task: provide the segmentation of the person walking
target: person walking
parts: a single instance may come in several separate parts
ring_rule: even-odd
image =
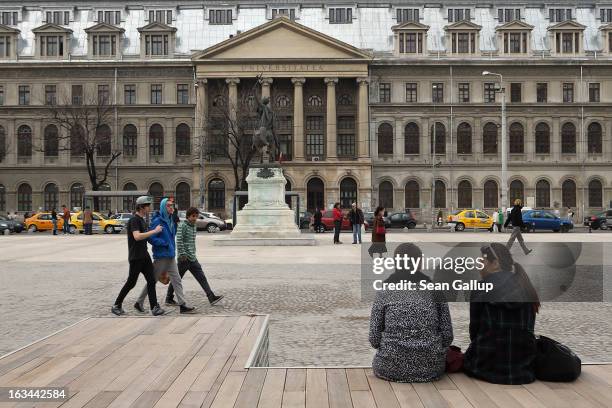
[[[58,215],[55,208],[53,208],[51,212],[51,218],[53,226],[53,235],[58,235]]]
[[[128,278],[121,290],[114,304],[111,309],[112,313],[119,316],[125,314],[122,304],[129,291],[133,289],[137,282],[139,274],[143,274],[147,282],[146,288],[148,293],[151,310],[152,315],[157,316],[165,314],[165,311],[158,305],[155,288],[156,281],[154,275],[154,267],[147,249],[147,239],[162,232],[163,228],[160,224],[148,231],[147,225],[145,219],[150,212],[150,208],[153,202],[153,198],[146,196],[137,197],[136,204],[136,211],[127,224],[127,228],[129,271]]]
[[[355,202],[354,202],[351,209],[349,213],[349,220],[352,226],[353,240],[352,244],[362,243],[361,232],[361,228],[364,222],[364,216],[363,211],[359,208]]]
[[[512,232],[510,237],[506,245],[509,251],[513,245],[515,240],[518,239],[518,241],[526,256],[527,255],[532,252],[532,249],[528,249],[525,245],[521,230],[523,226],[522,213],[522,207],[520,198],[514,201],[514,205],[509,216],[504,224],[504,228],[507,228],[510,222],[512,222]]]
[[[567,216],[569,220],[573,222],[574,220],[574,212],[570,206],[567,206]]]
[[[344,216],[340,207],[340,203],[336,202],[333,207],[333,212],[332,210],[333,215],[334,227],[334,244],[343,244],[340,240],[340,233]]]
[[[152,246],[154,262],[154,275],[156,282],[163,272],[167,272],[171,283],[176,293],[178,302],[174,303],[180,306],[179,312],[182,314],[194,312],[195,308],[187,306],[183,290],[182,282],[175,257],[176,255],[176,246],[175,242],[176,230],[172,215],[174,211],[174,202],[167,198],[163,198],[160,203],[160,210],[153,218],[151,224],[151,228],[162,226],[162,233],[149,237],[149,241]],[[137,311],[144,313],[144,301],[149,292],[148,285],[143,289],[134,306]]]
[[[69,229],[70,221],[70,210],[65,206],[67,205],[62,205],[62,210],[63,226],[62,230],[63,234],[69,234],[70,232],[70,227]]]
[[[321,209],[317,207],[314,213],[313,218],[314,222],[313,223],[314,232],[319,234],[321,227],[321,222],[323,214],[322,215]]]
[[[502,227],[504,223],[504,213],[502,208],[498,208],[498,213],[496,221],[498,232],[502,232]]]
[[[93,215],[91,210],[90,207],[86,206],[84,211],[83,214],[83,223],[84,231],[85,235],[92,235],[93,219]]]
[[[372,244],[368,251],[371,258],[376,253],[382,257],[384,253],[388,252],[386,246],[386,232],[383,215],[384,213],[384,207],[378,206],[374,213],[374,217],[372,229]]]
[[[196,222],[199,215],[199,209],[192,207],[186,211],[186,219],[178,225],[176,236],[176,246],[178,258],[178,269],[181,280],[188,269],[198,282],[204,291],[211,305],[218,303],[224,296],[222,295],[215,295],[211,288],[203,271],[203,269],[196,256],[196,239],[197,227]],[[174,288],[171,282],[168,288],[165,304],[175,306],[177,305],[174,299]]]

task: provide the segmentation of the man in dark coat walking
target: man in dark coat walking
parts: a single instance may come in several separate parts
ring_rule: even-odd
[[[510,237],[506,245],[509,251],[517,238],[518,241],[526,256],[527,255],[532,252],[532,249],[528,249],[525,244],[522,234],[521,229],[523,225],[522,214],[522,207],[520,198],[514,201],[514,205],[509,216],[504,224],[504,228],[507,228],[510,222],[512,223],[512,232]]]

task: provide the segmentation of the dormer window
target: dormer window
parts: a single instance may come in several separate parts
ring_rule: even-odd
[[[407,22],[402,24],[392,27],[394,33],[395,53],[396,56],[409,55],[423,55],[426,53],[427,33],[429,26],[414,22]]]
[[[551,52],[556,55],[581,55],[583,52],[583,33],[586,26],[573,21],[566,21],[548,28],[551,48]]]
[[[17,37],[20,31],[9,27],[4,25],[0,25],[0,59],[16,59],[16,49]]]
[[[141,55],[143,58],[174,57],[174,48],[176,28],[160,23],[152,23],[137,30],[141,33]]]
[[[89,58],[115,58],[121,54],[121,43],[124,30],[115,26],[105,23],[100,23],[85,30],[88,35],[88,52]]]
[[[572,9],[560,8],[552,8],[550,9],[549,10],[549,19],[552,24],[552,22],[556,23],[563,22],[567,20],[572,20]]]
[[[332,8],[329,8],[329,24],[348,24],[352,23],[352,8],[348,7],[336,7]]]
[[[513,21],[496,28],[499,52],[507,55],[528,54],[530,51],[531,32],[534,27],[521,21]]]
[[[164,24],[171,25],[173,20],[173,11],[170,9],[158,9],[154,10],[148,10],[148,19],[149,23],[155,22]]]
[[[209,9],[209,24],[214,25],[232,25],[232,9]]]
[[[115,10],[97,10],[97,23],[105,23],[111,25],[119,25],[121,22],[121,11]]]
[[[498,21],[506,23],[521,19],[521,10],[519,9],[507,8],[502,8],[498,9]]]
[[[448,47],[452,55],[475,55],[479,54],[479,33],[481,26],[475,24],[467,21],[464,21],[455,23],[445,27],[447,37]]]
[[[420,10],[412,8],[396,8],[397,17],[396,18],[398,23],[413,22],[419,22],[419,18]]]
[[[48,58],[67,59],[69,54],[69,42],[72,30],[50,23],[48,23],[32,30],[36,38],[36,56],[40,58]]]
[[[610,23],[600,28],[602,39],[603,48],[603,52],[609,54],[607,55],[612,55],[612,23]]]
[[[448,22],[458,22],[466,20],[469,21],[471,17],[471,11],[470,9],[458,8],[450,8],[446,11],[448,11]]]
[[[70,21],[70,11],[64,11],[58,10],[56,11],[46,11],[45,14],[46,19],[45,22],[48,23],[65,26],[69,25]]]
[[[0,24],[8,26],[16,26],[18,23],[18,12],[16,11],[0,11]]]
[[[282,16],[284,16],[291,19],[291,20],[295,20],[296,18],[296,9],[294,8],[289,8],[287,7],[277,8],[276,7],[271,9],[271,18],[273,19]]]

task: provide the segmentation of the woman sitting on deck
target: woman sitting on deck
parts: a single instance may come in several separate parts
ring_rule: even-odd
[[[426,382],[436,380],[444,373],[447,350],[453,339],[453,333],[448,305],[439,293],[417,290],[386,290],[377,292],[371,313],[369,341],[377,351],[373,361],[373,370],[376,376],[386,380],[398,382]],[[384,282],[391,283],[406,281],[417,282],[430,279],[419,270],[412,274],[410,270],[398,269]],[[394,255],[407,256],[411,258],[421,258],[422,254],[421,250],[413,244],[405,243],[398,246]]]

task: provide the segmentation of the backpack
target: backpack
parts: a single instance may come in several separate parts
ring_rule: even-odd
[[[581,375],[581,359],[568,347],[554,340],[544,336],[540,336],[536,340],[536,344],[537,350],[535,364],[535,375],[538,380],[556,382],[570,382],[575,380]]]

